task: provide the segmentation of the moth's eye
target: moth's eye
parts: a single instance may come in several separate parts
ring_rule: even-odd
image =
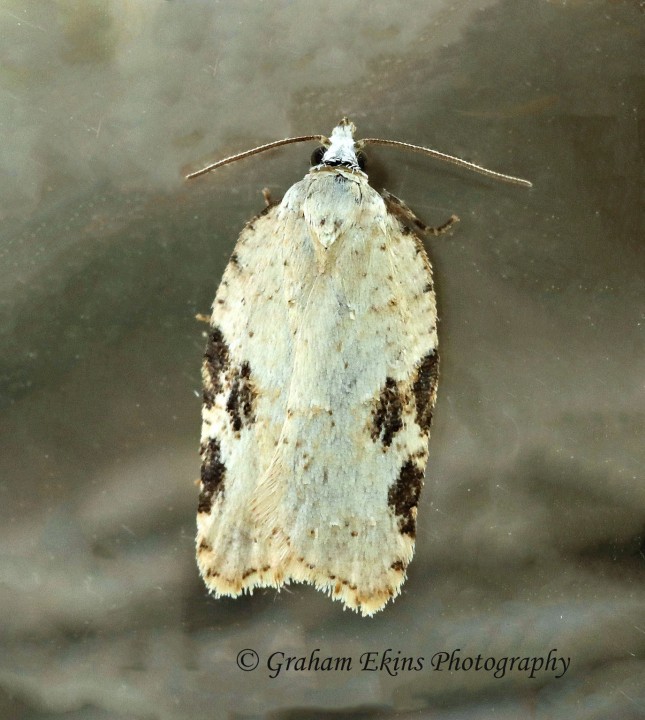
[[[356,155],[359,166],[361,170],[365,170],[365,169],[367,162],[367,157],[365,153],[361,151],[358,151]]]
[[[312,166],[320,164],[327,149],[323,146],[319,146],[312,154],[310,160]]]

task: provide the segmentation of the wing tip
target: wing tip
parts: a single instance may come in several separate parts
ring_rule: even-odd
[[[299,562],[290,569],[290,576],[293,580],[313,585],[315,589],[324,592],[334,600],[342,602],[345,609],[351,610],[365,617],[371,617],[383,609],[389,601],[394,600],[401,592],[401,588],[406,578],[405,570],[400,571],[392,569],[384,574],[380,573],[381,583],[372,582],[366,587],[335,575],[326,573],[321,568],[309,566],[303,562]]]
[[[292,582],[309,584],[343,604],[345,609],[349,609],[365,617],[371,617],[383,609],[388,602],[395,599],[401,592],[401,588],[406,578],[405,565],[401,562],[395,562],[382,577],[382,581],[378,584],[371,583],[369,588],[363,588],[349,580],[325,572],[320,568],[305,563],[304,559],[292,560],[284,566],[275,566],[265,565],[259,568],[251,567],[228,574],[221,568],[221,563],[217,563],[206,555],[211,550],[199,545],[197,559],[201,575],[209,592],[216,598],[227,597],[235,598],[245,594],[252,595],[255,588],[272,588],[278,590]]]

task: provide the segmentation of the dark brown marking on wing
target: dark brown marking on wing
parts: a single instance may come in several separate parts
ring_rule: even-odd
[[[210,388],[204,387],[202,394],[202,402],[205,408],[209,410],[214,406],[215,396],[214,392]]]
[[[224,491],[224,487],[225,467],[221,460],[221,455],[220,446],[218,440],[214,438],[202,445],[200,452],[202,458],[201,477],[201,490],[198,505],[198,513],[209,512],[215,497]]]
[[[424,434],[428,436],[433,416],[433,411],[437,390],[439,367],[439,358],[436,350],[432,350],[422,359],[417,370],[417,376],[413,385],[413,393],[415,398],[416,408],[416,421]]]
[[[371,438],[375,442],[380,438],[384,447],[389,447],[395,435],[403,426],[402,414],[405,401],[401,394],[400,388],[393,378],[388,377],[382,389],[378,400],[372,414]]]
[[[400,533],[414,537],[416,529],[416,515],[415,511],[423,483],[424,471],[409,458],[401,468],[399,476],[388,492],[388,503],[398,518]]]
[[[239,368],[234,371],[231,384],[231,388],[226,406],[228,412],[231,419],[231,424],[232,428],[235,432],[239,432],[243,427],[250,425],[255,421],[255,403],[257,392],[251,377],[251,369],[248,362],[244,361]]]
[[[204,388],[208,393],[209,400],[213,400],[215,395],[222,391],[223,384],[223,376],[227,373],[230,363],[229,352],[228,347],[222,332],[219,327],[214,327],[211,332],[208,339],[204,357]]]

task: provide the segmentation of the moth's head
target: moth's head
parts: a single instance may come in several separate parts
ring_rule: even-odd
[[[311,166],[319,168],[342,167],[357,171],[364,171],[366,160],[365,154],[360,149],[361,143],[354,141],[355,125],[348,119],[344,117],[332,132],[330,138],[325,139],[325,144],[319,147],[311,155]]]

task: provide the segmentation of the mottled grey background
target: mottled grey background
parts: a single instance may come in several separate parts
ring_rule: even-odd
[[[178,2],[155,0],[1,0],[0,5],[0,338],[0,424],[0,717],[15,720],[327,718],[643,718],[645,665],[643,309],[642,128],[643,79],[638,41],[644,17],[636,1],[487,0]],[[288,134],[327,133],[343,114],[351,115],[361,134],[422,143],[534,181],[533,191],[504,186],[415,155],[374,148],[370,154],[371,178],[405,200],[426,222],[436,225],[455,212],[463,219],[452,235],[429,242],[440,295],[442,372],[428,474],[420,509],[417,554],[402,596],[373,619],[361,619],[306,585],[220,602],[206,596],[193,559],[203,328],[194,313],[207,311],[240,227],[262,207],[261,188],[268,185],[277,198],[306,172],[311,146],[294,146],[236,164],[186,185],[181,170]],[[298,672],[270,679],[265,660],[274,651],[305,656],[318,647],[324,657],[388,649],[426,658],[425,670],[392,677],[379,672]],[[484,672],[432,672],[432,653],[458,648],[466,655],[536,656],[555,648],[572,661],[567,675],[512,673],[499,680]],[[235,666],[236,653],[246,647],[258,650],[262,665],[248,675]]]

